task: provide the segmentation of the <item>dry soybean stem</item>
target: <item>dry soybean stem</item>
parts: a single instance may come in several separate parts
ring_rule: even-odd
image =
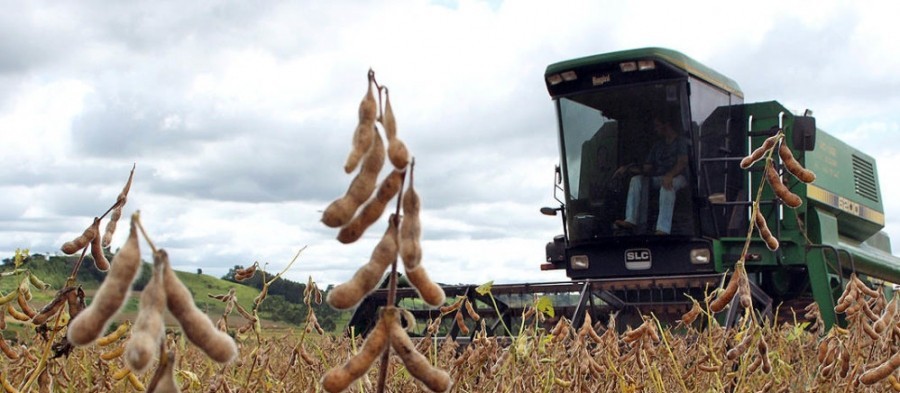
[[[755,226],[755,220],[750,218],[746,238],[740,257],[735,266],[735,270],[742,269],[748,252]],[[751,218],[759,214],[760,201],[764,187],[766,182],[761,178],[756,197],[753,202],[750,214]],[[765,158],[766,162],[764,170],[769,170],[767,169],[774,164],[772,158],[775,148],[770,148]],[[780,141],[777,140],[781,138],[783,132],[779,130],[779,134],[776,134],[777,139],[775,140],[776,144]],[[755,321],[756,317],[754,313],[750,312],[751,318]]]
[[[385,392],[385,386],[388,369],[390,350],[390,336],[387,337],[387,344],[388,349],[382,354],[377,384],[376,392],[381,393]],[[391,272],[389,278],[388,296],[387,297],[386,306],[392,306],[396,303],[397,275],[397,258],[396,254],[391,265]],[[402,201],[404,185],[407,171],[402,178],[398,194],[395,214],[391,218],[395,220],[400,220],[401,201]],[[396,223],[399,228],[399,223]]]
[[[372,82],[379,93],[378,95],[380,101],[381,97],[380,91],[383,89],[387,89],[386,87],[382,87],[377,81],[374,71],[370,68],[369,73],[371,77]],[[379,101],[379,103],[379,109],[381,106]]]
[[[662,341],[672,363],[675,370],[677,370],[679,364],[675,358],[670,345],[667,338],[666,333],[661,324],[654,314],[651,313],[651,316],[656,325],[659,330]],[[675,372],[675,374],[677,381],[684,392],[689,392],[689,391],[682,377],[680,372]]]
[[[120,206],[120,202],[117,198],[117,200],[104,214],[99,217],[101,220],[104,218],[111,212],[116,208]],[[136,163],[133,163],[133,166],[130,172],[132,177],[134,172],[136,168]],[[129,181],[126,186],[126,187],[130,187],[131,182]],[[121,204],[124,205],[124,203]]]
[[[82,264],[87,251],[89,247],[84,247],[80,256],[77,262],[76,262],[70,275],[67,279],[65,285],[66,287],[70,287],[75,285],[77,279],[76,277],[79,269]]]
[[[161,379],[169,361],[169,358],[166,346],[166,339],[162,339],[159,345],[159,354],[160,354],[158,363],[157,368],[148,385],[147,391],[151,392],[155,392],[156,387],[159,383],[160,378]]]
[[[154,244],[148,235],[141,222],[140,217],[140,211],[134,212],[136,220],[135,221],[138,228],[146,241],[150,247],[153,254],[154,255],[158,252]]]
[[[270,280],[265,283],[265,286],[269,286],[276,280],[286,273],[296,261],[299,257],[302,252],[308,247],[306,245],[299,249],[298,251],[286,267],[279,273]]]
[[[292,259],[282,271],[268,280],[265,279],[265,269],[261,269],[261,280],[263,283],[263,287],[259,293],[267,293],[269,286],[273,283],[290,269],[292,265],[296,262],[300,255],[307,247],[306,245],[299,249]],[[259,301],[254,304],[253,311],[256,315],[261,304],[265,297],[258,297]]]

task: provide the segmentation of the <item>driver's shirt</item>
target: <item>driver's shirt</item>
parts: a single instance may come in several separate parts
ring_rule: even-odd
[[[652,146],[645,163],[652,165],[652,176],[662,176],[672,168],[677,162],[679,156],[688,156],[689,147],[687,138],[679,137],[674,139],[670,144],[663,139]],[[686,168],[679,173],[674,175],[685,174]]]

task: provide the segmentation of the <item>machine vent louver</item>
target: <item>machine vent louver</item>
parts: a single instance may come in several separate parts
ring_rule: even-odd
[[[875,177],[873,164],[863,158],[856,155],[852,155],[852,164],[854,179],[854,187],[857,194],[874,202],[878,202],[879,198],[877,185]]]

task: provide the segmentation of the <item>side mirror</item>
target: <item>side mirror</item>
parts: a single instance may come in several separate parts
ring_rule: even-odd
[[[811,116],[798,116],[794,118],[792,138],[792,146],[795,150],[808,151],[814,151],[816,139],[816,125],[815,118]]]
[[[561,170],[560,165],[556,165],[555,168],[555,181],[557,185],[560,184],[561,184],[562,180]]]
[[[561,210],[559,208],[543,207],[541,209],[540,207],[540,212],[545,215],[552,216],[557,216],[557,211]]]

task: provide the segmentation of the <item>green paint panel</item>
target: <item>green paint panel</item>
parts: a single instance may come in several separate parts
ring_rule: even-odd
[[[838,226],[837,218],[829,212],[822,209],[813,209],[812,211],[810,225],[810,236],[812,241],[818,244],[825,244],[834,245],[839,241]]]
[[[885,219],[876,164],[872,157],[850,146],[824,131],[817,130],[816,150],[806,153],[805,165],[817,175],[816,181],[807,188],[807,195],[813,205],[822,207],[836,216],[840,233],[845,236],[861,241],[865,240],[879,232],[884,227]]]
[[[894,283],[900,282],[900,258],[877,248],[841,235],[839,231],[840,220],[831,213],[822,208],[814,208],[810,217],[810,235],[813,241],[817,243],[831,246],[841,253],[840,264],[844,270],[852,270],[858,273]],[[829,262],[833,264],[838,260],[832,251],[826,252]],[[821,255],[811,253],[809,257],[810,263],[814,260],[826,258]]]
[[[853,266],[858,273],[877,278],[894,283],[900,283],[900,258],[876,249],[848,238],[842,238],[836,245],[838,249],[847,250],[853,257]]]
[[[875,159],[869,155],[858,150],[820,129],[817,129],[816,149],[806,153],[806,166],[817,174],[817,178],[814,184],[822,188],[877,211],[883,213],[878,176]]]

